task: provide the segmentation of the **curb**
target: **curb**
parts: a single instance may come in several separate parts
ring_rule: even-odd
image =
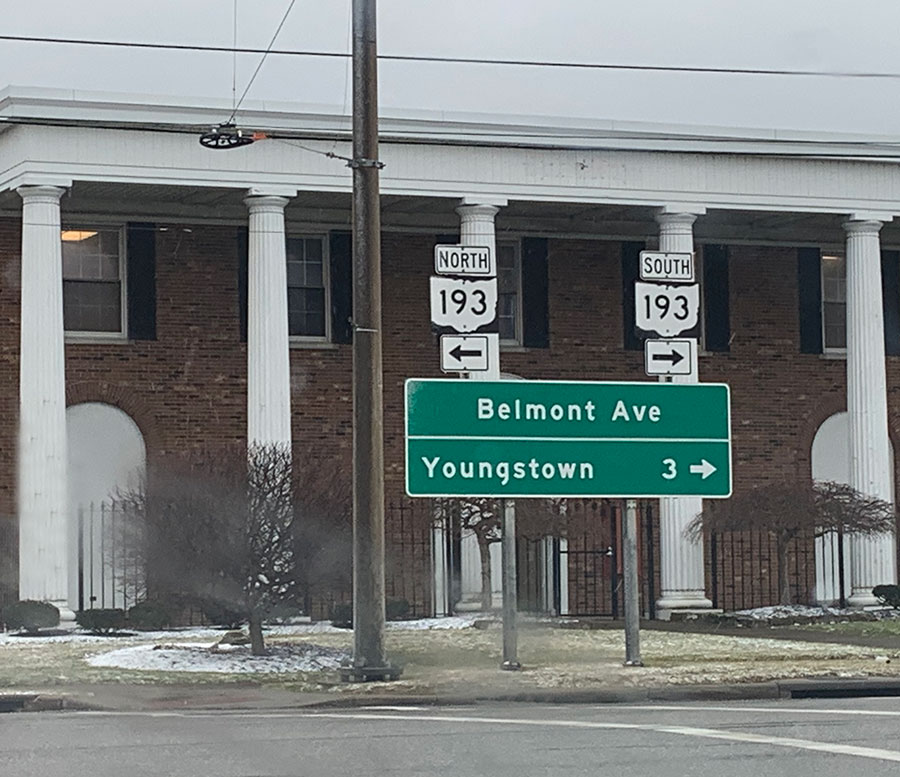
[[[7,712],[27,712],[60,711],[66,709],[86,709],[86,706],[64,695],[57,696],[48,694],[28,693],[1,693],[0,698],[0,713]]]
[[[588,704],[631,704],[653,702],[743,701],[785,699],[884,697],[900,697],[900,678],[886,677],[863,679],[796,679],[740,684],[662,686],[642,688],[574,689],[533,689],[505,692],[438,695],[432,694],[353,694],[325,700],[305,701],[300,693],[295,704],[285,704],[265,708],[287,710],[355,709],[374,706],[465,706],[494,703]],[[117,712],[117,707],[84,700],[73,694],[20,692],[0,693],[0,712],[83,711]],[[186,708],[182,702],[170,707],[182,711],[249,711],[261,708],[240,703]],[[152,705],[153,712],[165,709],[157,703]]]

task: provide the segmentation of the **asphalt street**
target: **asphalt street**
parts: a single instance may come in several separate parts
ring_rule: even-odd
[[[642,777],[649,775],[819,777],[864,771],[867,777],[900,774],[900,698],[636,705],[565,705],[499,704],[462,707],[375,707],[354,709],[259,712],[25,713],[0,715],[0,774],[35,777],[181,775],[210,777],[345,777],[357,775],[434,775],[508,777],[595,775]]]

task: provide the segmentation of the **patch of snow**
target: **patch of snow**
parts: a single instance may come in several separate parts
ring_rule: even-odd
[[[266,656],[252,656],[249,646],[229,646],[224,650],[205,643],[179,643],[173,644],[131,646],[92,656],[86,659],[88,664],[95,667],[100,667],[155,671],[219,673],[278,673],[311,672],[337,668],[351,657],[345,651],[311,644],[279,645],[269,646]]]
[[[177,640],[203,640],[216,641],[225,633],[224,629],[205,627],[187,627],[160,631],[148,631],[128,632],[127,636],[99,636],[76,630],[69,633],[41,636],[21,636],[7,632],[0,632],[0,644],[18,645],[56,643],[100,643],[109,645],[112,639],[119,644],[144,643],[150,641]],[[406,621],[392,621],[387,623],[387,628],[393,630],[451,630],[471,628],[476,620],[485,619],[481,613],[473,615],[422,619]],[[267,636],[298,636],[323,633],[350,633],[349,629],[335,627],[328,620],[268,626],[264,629]]]
[[[787,619],[797,617],[822,617],[849,614],[850,610],[829,606],[811,606],[795,604],[796,605],[778,605],[735,611],[734,615],[761,621],[773,619]]]
[[[437,618],[427,618],[415,620],[391,621],[386,624],[387,629],[394,630],[407,630],[411,631],[422,630],[453,630],[471,628],[476,620],[482,620],[486,617],[482,614],[475,615],[456,616]]]

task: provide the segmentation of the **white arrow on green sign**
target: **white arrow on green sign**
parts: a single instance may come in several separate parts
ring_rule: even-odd
[[[674,384],[642,382],[478,381],[411,379],[406,382],[406,487],[410,496],[559,497],[642,497],[695,496],[726,499],[731,493],[730,387],[723,384]]]

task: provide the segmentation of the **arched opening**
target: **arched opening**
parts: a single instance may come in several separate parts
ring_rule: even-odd
[[[68,445],[68,481],[70,525],[70,566],[69,599],[72,610],[105,607],[127,607],[142,594],[142,571],[136,568],[135,554],[128,544],[129,536],[120,511],[112,503],[116,493],[137,487],[143,477],[146,466],[146,448],[140,429],[130,416],[115,406],[98,402],[86,402],[67,407],[66,414]]]
[[[827,480],[849,484],[850,476],[849,428],[849,415],[846,411],[833,414],[821,424],[814,438],[811,451],[812,475],[814,481]],[[845,600],[851,594],[850,566],[850,537],[839,538],[835,532],[816,540],[815,548],[816,568],[816,601],[829,605],[841,600],[841,581],[843,578],[843,592]],[[890,451],[890,470],[894,472],[894,456],[892,445]]]

